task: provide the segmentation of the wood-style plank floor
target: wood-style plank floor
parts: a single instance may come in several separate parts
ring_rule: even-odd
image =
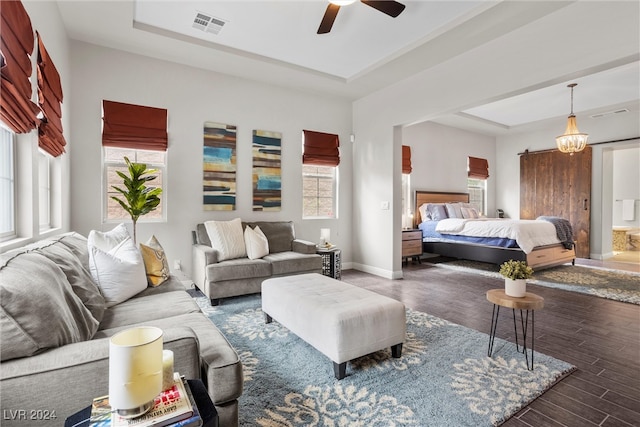
[[[553,387],[505,423],[507,427],[530,426],[640,426],[640,306],[567,291],[528,284],[526,289],[545,298],[545,307],[535,314],[535,350],[574,364],[578,369]],[[354,270],[343,270],[341,280],[402,301],[408,307],[431,314],[485,333],[489,333],[492,308],[485,295],[487,290],[503,287],[504,280],[447,270],[423,264],[408,264],[403,271],[404,279],[390,280]],[[513,322],[501,312],[497,336],[513,342]],[[631,264],[630,270],[638,269]]]

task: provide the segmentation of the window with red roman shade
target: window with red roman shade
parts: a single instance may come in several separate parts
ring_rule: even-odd
[[[36,128],[38,123],[37,116],[41,110],[31,101],[32,89],[30,78],[32,71],[32,65],[30,57],[34,47],[34,36],[30,19],[21,1],[2,1],[0,12],[1,19],[0,26],[0,51],[3,57],[2,61],[0,91],[2,95],[0,99],[0,119],[16,133],[26,133]]]
[[[45,47],[41,36],[36,32],[38,40],[37,75],[38,79],[38,100],[44,116],[39,125],[39,145],[43,150],[56,157],[65,152],[64,147],[66,144],[63,134],[63,130],[61,118],[61,103],[63,99],[63,93],[59,74]]]
[[[167,126],[167,110],[163,109],[103,100],[103,122],[102,145],[112,147],[160,151],[166,151],[168,143]]]
[[[403,145],[402,148],[402,173],[405,174],[409,174],[412,172],[411,155],[411,148],[412,147]]]
[[[474,179],[487,179],[489,176],[488,168],[489,170],[488,161],[482,158],[468,157],[468,177]]]
[[[340,161],[339,152],[339,139],[338,135],[313,131],[303,129],[304,139],[303,164],[311,165],[335,167],[339,165]]]

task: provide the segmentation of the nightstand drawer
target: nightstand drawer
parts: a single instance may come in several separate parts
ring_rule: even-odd
[[[402,256],[405,257],[407,256],[422,255],[422,244],[421,240],[406,240],[402,242]]]
[[[402,234],[402,239],[403,241],[410,240],[417,240],[421,241],[422,237],[422,231],[420,230],[411,230],[409,231],[403,231]]]

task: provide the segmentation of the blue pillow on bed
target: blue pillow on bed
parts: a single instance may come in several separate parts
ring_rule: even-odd
[[[447,212],[444,204],[435,204],[429,203],[426,209],[430,216],[431,220],[436,221],[448,218]]]

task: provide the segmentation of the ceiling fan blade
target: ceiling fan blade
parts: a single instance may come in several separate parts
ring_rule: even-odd
[[[396,1],[374,0],[361,0],[361,2],[382,12],[394,18],[398,16],[405,8],[405,5],[400,3]]]
[[[339,10],[340,6],[330,3],[327,7],[325,13],[318,29],[317,34],[324,34],[330,32]]]

